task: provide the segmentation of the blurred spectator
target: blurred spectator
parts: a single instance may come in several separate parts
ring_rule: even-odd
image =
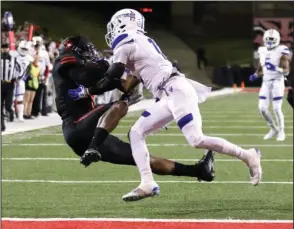
[[[44,44],[43,46],[43,41],[41,37],[37,37],[34,39],[36,43],[35,48],[35,52],[38,53],[39,57],[39,65],[41,69],[40,71],[39,82],[39,86],[37,91],[35,97],[33,104],[32,113],[33,116],[38,117],[40,112],[42,116],[47,116],[47,89],[48,79],[50,68],[50,64],[51,66],[49,55],[45,48]]]
[[[34,62],[30,64],[30,65],[27,71],[27,77],[25,81],[26,83],[26,89],[24,97],[24,118],[27,119],[32,119],[31,112],[32,114],[32,107],[36,92],[39,86],[39,78],[41,70],[39,59],[40,58],[38,54],[39,53],[37,53],[34,58]]]
[[[196,50],[197,60],[198,69],[202,69],[202,64],[203,64],[205,68],[208,64],[208,63],[207,59],[205,55],[206,55],[206,52],[204,48],[201,47]]]

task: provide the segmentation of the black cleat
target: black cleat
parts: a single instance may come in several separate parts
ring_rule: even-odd
[[[85,167],[89,166],[92,162],[97,162],[101,159],[101,155],[97,149],[89,149],[87,150],[86,150],[84,154],[80,159],[80,163],[84,165]]]
[[[214,180],[215,176],[214,165],[214,152],[210,150],[206,150],[205,154],[204,155],[197,164],[198,164],[199,169],[200,171],[200,175],[198,176],[198,180],[199,182],[204,181],[210,182]]]

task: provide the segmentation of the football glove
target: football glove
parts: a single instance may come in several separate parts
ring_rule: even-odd
[[[69,97],[74,100],[79,100],[79,99],[88,97],[88,95],[89,95],[87,90],[84,86],[80,85],[79,86],[79,87],[75,89],[69,89],[68,92]]]
[[[255,73],[251,75],[250,74],[249,79],[250,81],[254,81],[258,78],[256,73]]]

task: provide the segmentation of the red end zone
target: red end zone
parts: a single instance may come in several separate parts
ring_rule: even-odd
[[[2,228],[5,229],[293,229],[293,221],[236,221],[232,220],[222,221],[212,220],[211,222],[207,221],[207,222],[200,220],[197,223],[197,220],[193,221],[185,220],[171,220],[169,223],[169,220],[142,220],[120,219],[111,220],[93,219],[94,220],[88,219],[84,220],[72,219],[52,220],[54,219],[35,219],[37,220],[21,219],[16,220],[14,219],[2,219]]]

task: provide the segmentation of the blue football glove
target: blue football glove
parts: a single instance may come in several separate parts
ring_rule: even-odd
[[[250,74],[249,79],[250,81],[254,81],[258,78],[256,73],[255,73],[251,75]]]
[[[68,92],[69,97],[74,100],[79,100],[79,99],[88,97],[88,95],[87,90],[83,87],[85,86],[80,85],[78,88],[74,89],[69,89]]]

